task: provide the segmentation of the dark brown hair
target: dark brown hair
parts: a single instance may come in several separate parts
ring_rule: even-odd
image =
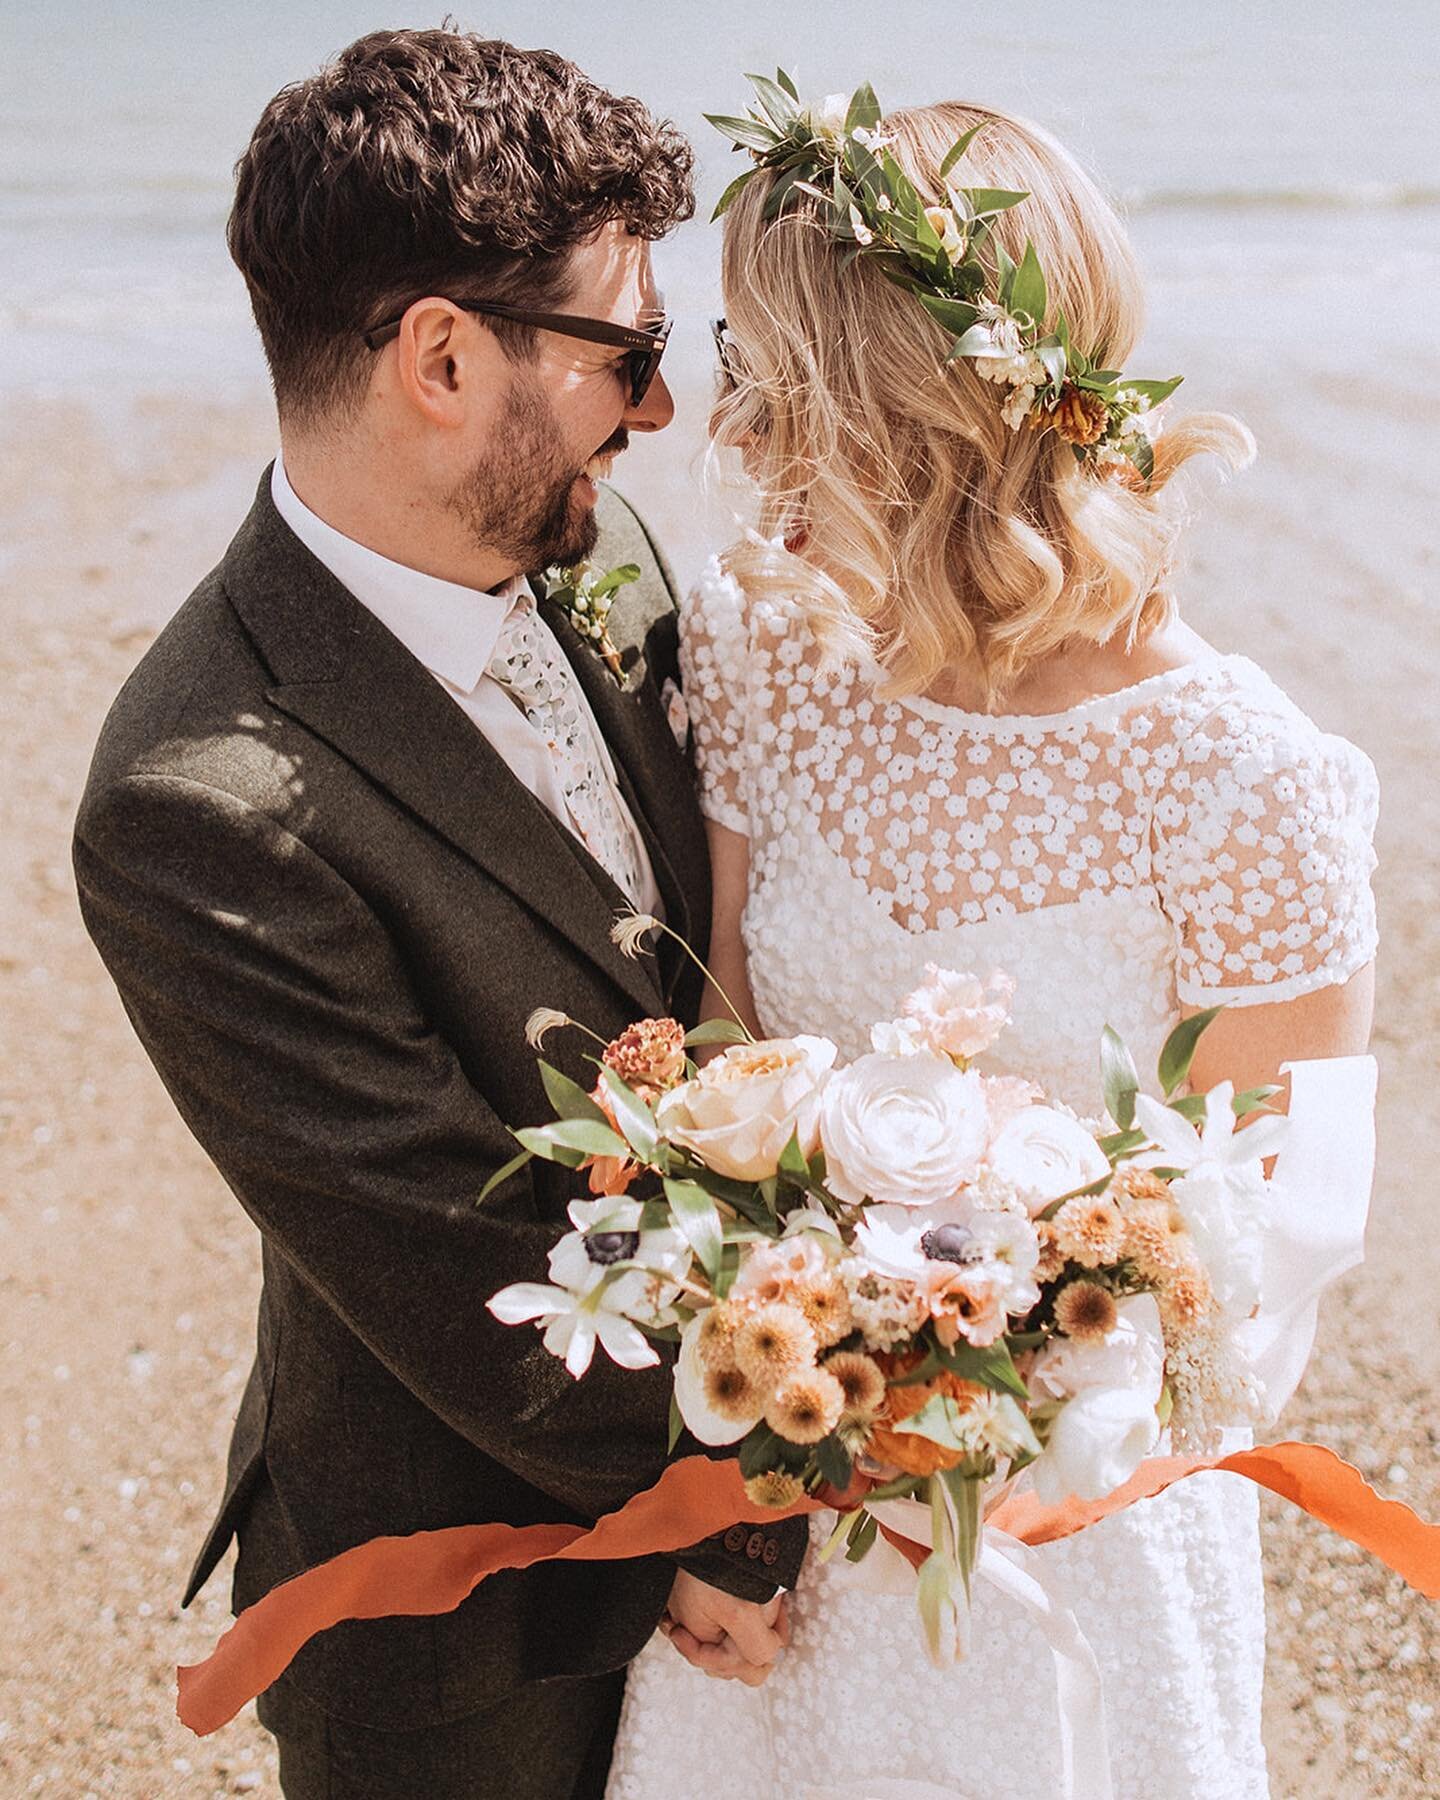
[[[655,120],[638,100],[614,96],[557,54],[445,30],[371,32],[315,75],[282,90],[267,106],[236,169],[237,189],[228,229],[229,251],[246,280],[282,418],[312,421],[355,403],[363,392],[372,359],[360,334],[431,292],[549,309],[567,300],[569,252],[612,219],[643,238],[660,238],[693,212],[692,150],[673,124]],[[511,355],[532,353],[533,331],[493,320]]]

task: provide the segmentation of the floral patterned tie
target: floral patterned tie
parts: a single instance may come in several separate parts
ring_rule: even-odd
[[[585,717],[574,671],[536,612],[534,596],[527,591],[517,595],[501,628],[486,672],[503,686],[546,741],[560,778],[574,831],[635,906],[640,904],[643,875],[634,835],[596,753]]]

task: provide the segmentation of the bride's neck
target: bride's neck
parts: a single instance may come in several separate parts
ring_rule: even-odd
[[[1077,642],[1055,652],[1028,668],[1020,678],[987,707],[983,681],[975,670],[948,670],[926,690],[926,698],[963,710],[1021,715],[1046,715],[1064,711],[1096,696],[1121,690],[1150,677],[1203,659],[1213,653],[1206,641],[1189,627],[1176,620],[1127,652],[1119,642],[1102,645]]]

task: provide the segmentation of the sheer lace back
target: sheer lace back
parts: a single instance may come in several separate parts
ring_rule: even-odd
[[[915,698],[880,701],[862,671],[825,668],[797,607],[748,600],[713,561],[683,611],[682,656],[705,812],[750,839],[750,900],[744,928],[766,1026],[795,1030],[822,993],[827,1014],[852,967],[859,972],[849,1048],[892,996],[879,994],[887,963],[907,972],[926,955],[1002,961],[1024,986],[1023,962],[1045,963],[1045,1029],[1054,1039],[1055,959],[1068,943],[1103,941],[1121,1012],[1144,989],[1150,1001],[1128,1023],[1150,1036],[1175,1006],[1283,1000],[1347,977],[1374,953],[1375,923],[1369,884],[1377,789],[1370,760],[1344,740],[1321,733],[1248,658],[1220,655],[1051,715],[989,717]],[[796,938],[792,921],[775,916],[799,905],[813,911],[809,936],[823,961],[814,984],[792,966],[780,975],[766,964],[766,937]],[[1168,978],[1158,987],[1148,978],[1159,958]],[[1083,1053],[1093,1067],[1093,1034]]]

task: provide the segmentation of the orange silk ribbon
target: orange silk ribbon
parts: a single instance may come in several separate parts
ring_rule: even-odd
[[[552,1560],[612,1560],[680,1550],[755,1516],[736,1463],[692,1456],[669,1466],[658,1482],[588,1529],[572,1525],[469,1525],[369,1540],[278,1586],[239,1616],[204,1662],[177,1669],[177,1715],[196,1735],[210,1735],[273,1682],[310,1638],[342,1620],[437,1614],[453,1610],[490,1574]],[[1195,1472],[1232,1471],[1276,1492],[1377,1557],[1430,1598],[1440,1598],[1440,1529],[1400,1502],[1380,1497],[1353,1467],[1322,1446],[1290,1441],[1207,1459],[1172,1457],[1147,1460],[1127,1483],[1102,1500],[1043,1505],[1029,1492],[1007,1497],[985,1522],[1032,1546],[1070,1536]],[[766,1512],[773,1521],[816,1510],[830,1501],[807,1497],[786,1509]]]

